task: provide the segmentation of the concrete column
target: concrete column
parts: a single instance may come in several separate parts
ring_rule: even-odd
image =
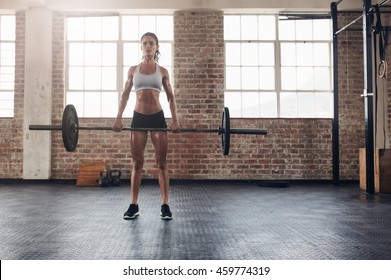
[[[25,69],[24,116],[23,173],[23,179],[49,179],[51,175],[51,133],[46,131],[29,131],[27,127],[31,124],[51,124],[52,92],[52,12],[44,8],[36,8],[26,11],[25,55]]]

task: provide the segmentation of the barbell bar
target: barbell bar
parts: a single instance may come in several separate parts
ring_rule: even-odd
[[[89,126],[87,127],[81,126],[80,127],[76,110],[74,106],[68,103],[64,110],[62,118],[62,125],[30,125],[28,130],[39,131],[62,131],[62,136],[65,149],[70,152],[75,151],[77,146],[79,131],[82,130],[101,130],[99,131],[107,130],[112,131],[113,127],[99,127]],[[256,135],[267,135],[267,129],[252,129],[230,128],[230,117],[228,108],[224,107],[222,114],[222,126],[216,129],[181,128],[179,132],[182,133],[216,133],[221,136],[221,143],[223,155],[229,155],[230,139],[231,134]],[[169,128],[138,128],[126,127],[121,130],[130,131],[171,131]]]

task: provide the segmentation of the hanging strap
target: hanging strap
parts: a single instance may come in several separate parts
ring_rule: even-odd
[[[380,61],[378,67],[378,76],[381,78],[387,78],[387,72],[388,68],[386,60],[386,51],[388,43],[388,35],[389,29],[388,27],[384,28],[381,21],[381,13],[378,5],[375,6],[376,18],[375,33],[379,34],[379,55]]]

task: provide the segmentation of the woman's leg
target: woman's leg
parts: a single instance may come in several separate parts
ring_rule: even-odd
[[[131,204],[137,204],[139,191],[141,183],[141,179],[144,161],[144,152],[147,140],[147,132],[141,131],[131,131],[131,151],[132,155],[133,167],[131,177]]]
[[[155,151],[156,162],[159,172],[159,181],[160,189],[162,197],[162,204],[168,204],[169,181],[169,177],[166,158],[167,158],[168,146],[168,139],[167,132],[155,131],[151,131],[151,137],[152,141]]]

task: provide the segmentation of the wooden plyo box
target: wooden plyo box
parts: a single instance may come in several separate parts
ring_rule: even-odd
[[[375,193],[391,193],[391,149],[374,149],[375,181]],[[360,173],[360,189],[366,190],[366,149],[361,147],[359,151]]]
[[[76,186],[99,186],[100,184],[100,172],[103,170],[107,170],[107,166],[105,162],[101,161],[93,161],[89,162],[81,162],[79,168],[79,172],[76,184]]]

